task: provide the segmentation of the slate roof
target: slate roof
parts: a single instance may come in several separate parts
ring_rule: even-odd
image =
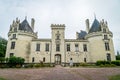
[[[101,29],[99,21],[95,18],[93,23],[89,31],[89,33],[100,31]]]
[[[87,34],[87,32],[85,31],[80,30],[82,31],[78,34],[78,39],[84,39],[84,38]]]
[[[33,31],[29,24],[27,20],[26,19],[21,23],[19,25],[19,30],[27,31],[28,32],[33,32]]]

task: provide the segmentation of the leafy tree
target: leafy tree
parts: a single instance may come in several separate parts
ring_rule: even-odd
[[[16,67],[16,65],[22,65],[24,62],[25,61],[24,58],[18,57],[12,56],[14,57],[10,57],[8,61],[8,63],[11,67],[14,66]]]
[[[3,57],[5,57],[6,50],[7,44],[7,40],[1,37],[0,38],[0,58]]]
[[[8,63],[15,64],[23,64],[25,60],[23,59],[25,58],[18,57],[12,56],[14,57],[10,57]]]
[[[120,56],[119,51],[117,51],[116,60],[120,60]]]
[[[4,63],[5,59],[4,57],[0,57],[0,63]]]

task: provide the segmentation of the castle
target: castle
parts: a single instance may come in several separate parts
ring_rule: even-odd
[[[66,64],[70,62],[71,59],[74,63],[86,62],[89,63],[94,63],[99,60],[106,60],[108,61],[115,60],[115,55],[114,50],[113,39],[112,41],[113,36],[112,32],[109,29],[106,21],[103,20],[99,22],[96,18],[94,20],[90,28],[89,19],[86,19],[85,24],[86,22],[86,31],[76,32],[76,39],[65,39],[65,24],[51,24],[51,39],[46,39],[38,38],[37,35],[37,31],[35,34],[34,29],[35,20],[32,17],[30,26],[26,18],[23,22],[19,22],[21,21],[17,18],[16,19],[10,26],[10,29],[8,33],[8,41],[6,53],[6,57],[8,57],[15,56],[24,58],[26,63],[38,63],[42,61],[42,62],[47,63],[62,64]]]

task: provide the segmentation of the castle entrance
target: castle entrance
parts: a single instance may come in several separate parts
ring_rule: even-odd
[[[60,54],[56,54],[55,57],[55,63],[56,65],[60,65],[61,63],[61,55]]]

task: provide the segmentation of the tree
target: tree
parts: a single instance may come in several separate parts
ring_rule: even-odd
[[[24,58],[18,57],[12,56],[14,57],[10,57],[8,61],[8,63],[12,68],[12,66],[16,67],[16,65],[22,65],[24,62],[25,61]]]
[[[0,57],[0,63],[4,63],[5,59],[4,57]]]
[[[120,56],[119,51],[117,51],[116,60],[120,60]]]
[[[0,38],[0,58],[3,57],[5,57],[6,50],[7,44],[7,40],[1,37]]]

